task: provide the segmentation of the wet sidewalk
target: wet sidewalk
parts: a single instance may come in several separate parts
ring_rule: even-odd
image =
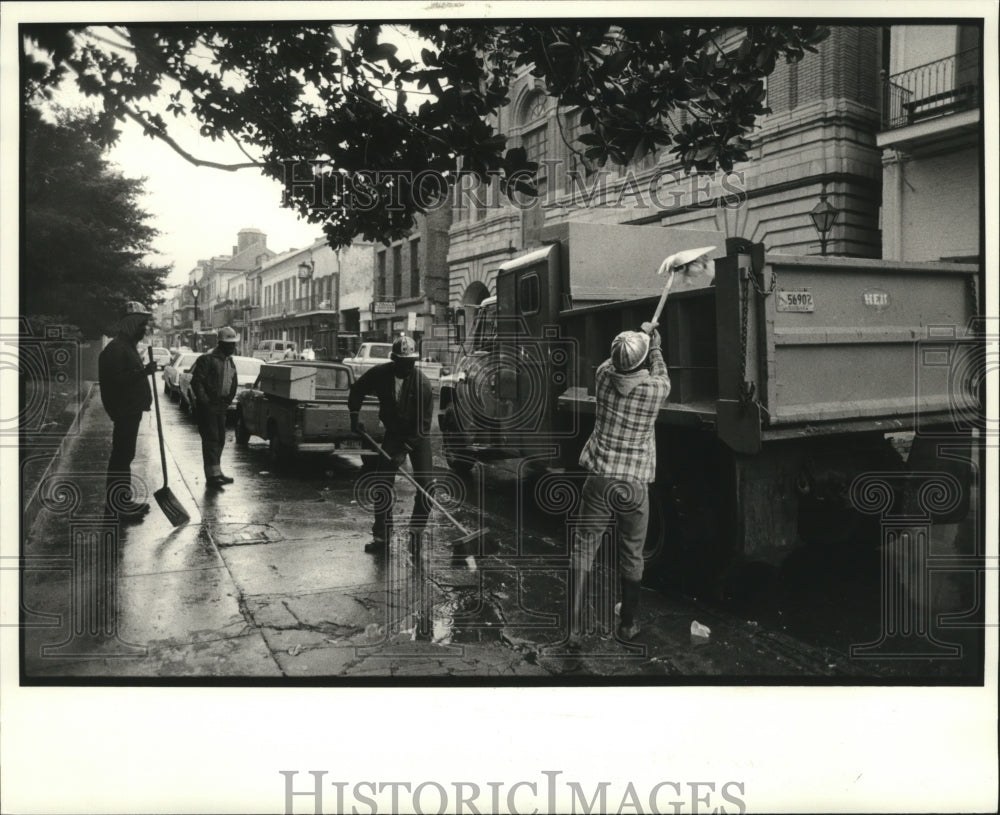
[[[153,507],[143,523],[123,525],[103,519],[103,486],[112,428],[95,391],[81,413],[79,434],[71,438],[40,489],[42,509],[25,535],[22,592],[24,623],[23,674],[25,681],[51,682],[142,677],[205,681],[306,679],[329,682],[482,680],[520,682],[609,681],[689,682],[864,676],[863,669],[830,650],[815,648],[690,600],[643,590],[640,637],[628,645],[614,639],[613,591],[598,572],[590,628],[579,663],[563,659],[567,601],[565,543],[541,540],[526,558],[515,530],[493,517],[474,572],[453,560],[449,543],[458,533],[436,514],[419,557],[410,556],[406,534],[399,534],[385,557],[364,554],[372,517],[354,487],[360,473],[356,458],[331,457],[320,474],[269,472],[259,442],[235,448],[230,428],[222,465],[237,481],[220,492],[205,491],[197,433],[171,403],[161,404],[167,434],[169,487],[191,515],[191,523],[173,530],[151,496],[162,480],[154,419],[143,418],[132,480]],[[400,478],[396,488],[405,518],[414,491]],[[690,634],[694,620],[711,629],[708,638]],[[462,515],[470,525],[484,520]],[[452,475],[452,490],[463,489]]]

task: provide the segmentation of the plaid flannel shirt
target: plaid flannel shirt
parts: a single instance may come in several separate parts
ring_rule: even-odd
[[[655,437],[655,423],[660,409],[670,394],[670,380],[661,352],[657,349],[650,352],[651,367],[647,375],[624,396],[615,385],[616,374],[609,359],[600,365],[596,373],[596,416],[594,429],[583,449],[579,461],[582,467],[599,475],[648,483],[654,481],[656,452]]]

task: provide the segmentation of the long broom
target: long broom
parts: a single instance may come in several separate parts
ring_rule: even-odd
[[[464,557],[466,565],[469,571],[477,571],[477,564],[473,553],[474,543],[485,535],[487,530],[470,531],[466,528],[439,502],[406,471],[401,468],[397,471],[429,501],[446,516],[449,520],[463,535],[457,540],[452,542],[453,552],[456,557]],[[366,441],[383,457],[391,461],[392,457],[365,431],[359,434]]]
[[[153,379],[152,386],[157,423],[157,429],[163,476],[163,487],[154,492],[154,498],[166,517],[175,528],[190,522],[190,516],[183,506],[168,487],[168,480],[164,441],[156,383],[155,373],[150,375]],[[149,347],[149,354],[150,362],[154,362],[152,347]]]

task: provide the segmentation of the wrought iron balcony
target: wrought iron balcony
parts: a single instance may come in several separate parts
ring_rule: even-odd
[[[975,108],[982,104],[979,83],[980,48],[975,48],[887,77],[883,71],[882,110],[882,131],[908,126],[921,121]]]

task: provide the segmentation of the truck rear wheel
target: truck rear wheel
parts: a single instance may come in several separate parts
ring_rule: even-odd
[[[241,410],[237,410],[236,414],[234,435],[237,444],[244,445],[248,443],[251,434],[247,429],[243,418]]]
[[[291,452],[288,446],[284,443],[281,440],[276,427],[271,427],[269,434],[269,440],[268,457],[271,468],[276,470],[281,469],[287,466],[291,457]]]

